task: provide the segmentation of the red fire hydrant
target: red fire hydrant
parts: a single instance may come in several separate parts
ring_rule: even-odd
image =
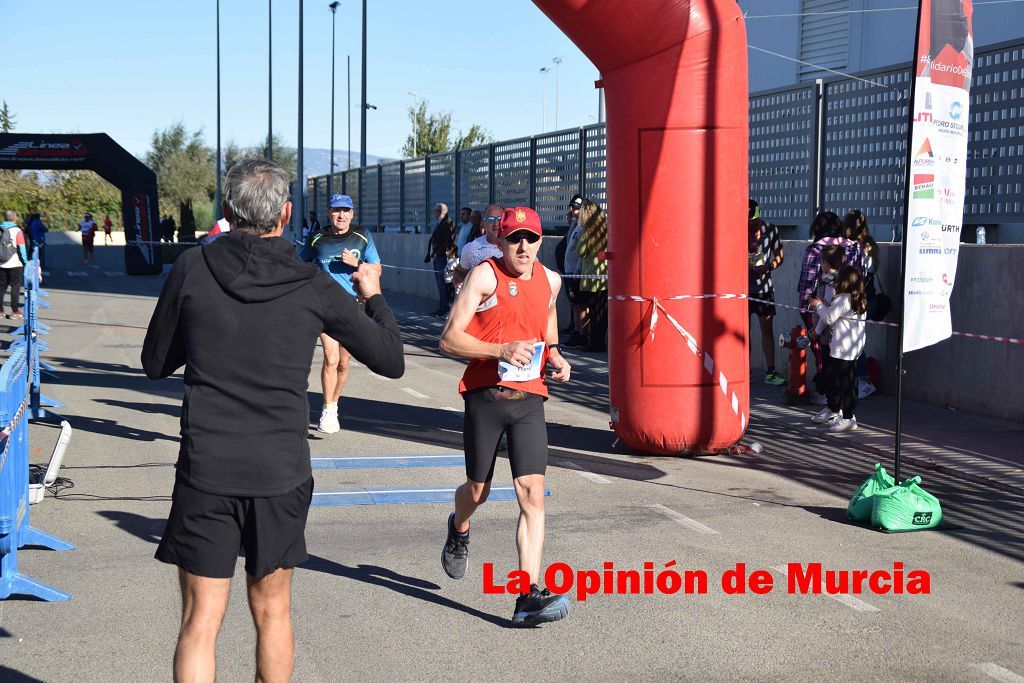
[[[806,350],[810,345],[810,340],[803,327],[795,326],[788,335],[784,333],[780,334],[779,341],[780,347],[789,349],[788,379],[785,391],[787,402],[791,404],[804,403],[809,399],[809,393],[806,384]]]

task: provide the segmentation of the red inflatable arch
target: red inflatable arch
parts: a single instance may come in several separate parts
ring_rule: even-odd
[[[670,299],[678,295],[743,293],[747,292],[746,227],[748,192],[748,97],[746,31],[736,0],[534,0],[535,4],[591,59],[601,73],[607,101],[607,175],[609,215],[609,327],[610,399],[613,428],[622,441],[638,450],[657,453],[708,452],[731,446],[743,436],[749,412],[748,307],[744,298]]]

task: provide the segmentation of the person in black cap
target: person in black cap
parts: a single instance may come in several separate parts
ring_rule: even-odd
[[[427,253],[424,259],[424,263],[430,263],[432,259],[438,293],[438,308],[431,314],[435,317],[446,317],[450,308],[452,298],[454,294],[454,288],[445,281],[444,273],[452,251],[455,247],[457,238],[455,226],[448,213],[448,206],[443,203],[437,203],[434,208],[434,212],[437,223],[429,239]]]
[[[380,275],[382,269],[379,255],[372,237],[363,231],[352,227],[354,208],[351,196],[336,193],[330,198],[329,207],[331,222],[327,229],[312,231],[301,252],[302,260],[312,262],[329,275],[350,295],[357,296],[352,277],[363,264],[367,264]],[[340,430],[338,403],[347,380],[351,355],[338,341],[327,334],[321,334],[321,343],[323,350],[323,362],[321,377],[324,404],[318,426],[319,432],[334,433]]]

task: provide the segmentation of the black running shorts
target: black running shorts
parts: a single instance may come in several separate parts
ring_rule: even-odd
[[[189,486],[179,478],[175,483],[172,505],[166,529],[155,555],[156,559],[177,566],[194,575],[211,578],[232,578],[240,549],[244,555],[246,573],[255,578],[260,578],[280,568],[291,568],[307,560],[304,532],[313,489],[313,478],[284,495],[269,497],[237,497],[208,493]]]
[[[546,470],[548,446],[543,396],[502,387],[489,387],[465,392],[464,443],[467,477],[472,481],[482,483],[492,481],[501,434],[507,432],[509,457],[513,478],[534,474],[544,474]]]

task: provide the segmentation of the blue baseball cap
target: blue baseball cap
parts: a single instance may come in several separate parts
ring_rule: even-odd
[[[350,196],[342,194],[335,194],[331,196],[329,204],[330,208],[346,208],[353,209],[353,202]]]

